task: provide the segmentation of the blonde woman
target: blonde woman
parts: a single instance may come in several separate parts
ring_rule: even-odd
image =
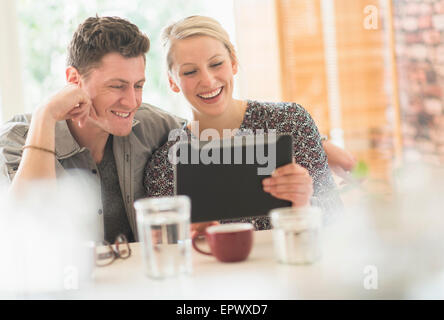
[[[264,130],[266,134],[270,129],[275,129],[277,133],[291,133],[293,137],[293,145],[294,163],[277,168],[272,176],[263,180],[263,190],[277,198],[290,201],[297,207],[312,203],[321,207],[325,213],[324,217],[329,218],[342,204],[335,191],[336,187],[327,163],[327,158],[321,143],[321,137],[313,120],[306,110],[296,103],[267,103],[250,100],[242,100],[233,98],[234,76],[238,70],[238,62],[235,50],[227,33],[215,19],[202,16],[191,16],[169,26],[163,31],[163,38],[166,51],[169,85],[174,92],[183,94],[192,107],[193,121],[199,121],[198,132],[191,132],[196,126],[189,125],[185,129],[188,135],[198,137],[204,129],[216,129],[222,138],[224,129],[237,130],[237,135],[249,130],[254,133],[258,130]],[[168,150],[176,141],[168,141],[165,145],[156,151],[148,163],[145,178],[145,187],[148,196],[165,196],[174,194],[173,168],[168,159]],[[240,220],[251,222],[257,230],[271,228],[268,217],[262,216],[253,218],[246,218]]]

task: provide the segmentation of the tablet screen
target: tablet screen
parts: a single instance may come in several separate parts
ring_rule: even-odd
[[[290,206],[291,202],[278,199],[263,191],[262,180],[271,175],[273,169],[292,162],[292,135],[249,135],[247,136],[236,136],[229,139],[215,140],[208,142],[199,142],[197,139],[185,142],[178,142],[175,146],[174,157],[175,194],[180,195],[188,195],[191,199],[191,223],[267,215],[271,209]]]

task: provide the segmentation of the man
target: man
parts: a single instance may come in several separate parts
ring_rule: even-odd
[[[149,51],[150,40],[133,24],[118,17],[90,17],[79,26],[73,37],[69,47],[66,74],[68,85],[38,108],[32,115],[16,116],[0,130],[0,169],[11,182],[10,191],[20,194],[23,185],[29,181],[43,179],[54,181],[74,168],[86,170],[100,186],[102,207],[96,209],[104,228],[101,232],[107,241],[112,242],[119,233],[124,233],[130,241],[138,241],[135,212],[133,206],[135,200],[144,196],[143,183],[143,172],[147,161],[153,151],[167,141],[170,130],[181,125],[182,120],[152,106],[142,103],[142,91],[145,81],[145,54]]]

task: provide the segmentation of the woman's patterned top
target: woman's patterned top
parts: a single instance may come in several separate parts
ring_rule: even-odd
[[[314,193],[311,204],[320,207],[323,212],[323,218],[324,224],[329,222],[336,214],[342,210],[343,206],[336,189],[327,161],[327,157],[321,143],[321,138],[316,125],[308,112],[302,107],[295,103],[274,103],[260,102],[248,100],[248,104],[243,121],[236,135],[241,135],[246,132],[256,134],[256,130],[266,134],[269,129],[275,129],[277,134],[291,133],[293,137],[293,154],[296,162],[308,170],[313,180]],[[144,181],[147,196],[174,196],[174,175],[173,166],[168,159],[168,150],[177,142],[176,140],[167,142],[153,154],[147,165]],[[271,229],[270,219],[266,216],[221,221],[221,223],[234,222],[251,222],[257,230]],[[190,130],[186,129],[187,135],[191,135]]]

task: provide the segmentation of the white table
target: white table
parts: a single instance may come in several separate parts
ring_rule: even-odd
[[[346,249],[338,250],[338,242],[324,247],[323,257],[317,262],[311,265],[286,265],[275,262],[274,256],[271,231],[257,231],[254,235],[254,245],[248,260],[237,263],[220,263],[213,257],[200,254],[193,249],[192,255],[193,265],[193,273],[189,275],[160,280],[151,279],[144,275],[141,251],[139,243],[131,243],[132,255],[127,261],[119,259],[109,266],[95,269],[93,282],[89,286],[65,293],[62,298],[75,299],[174,299],[222,299],[268,299],[371,299],[380,298],[387,299],[420,298],[424,296],[412,296],[412,284],[407,286],[404,278],[388,277],[383,266],[379,273],[377,289],[371,287],[365,280],[371,270],[365,268],[380,260],[368,260],[364,252],[356,252],[356,247],[351,243]],[[425,290],[413,290],[419,294]],[[354,257],[349,253],[355,253]]]

